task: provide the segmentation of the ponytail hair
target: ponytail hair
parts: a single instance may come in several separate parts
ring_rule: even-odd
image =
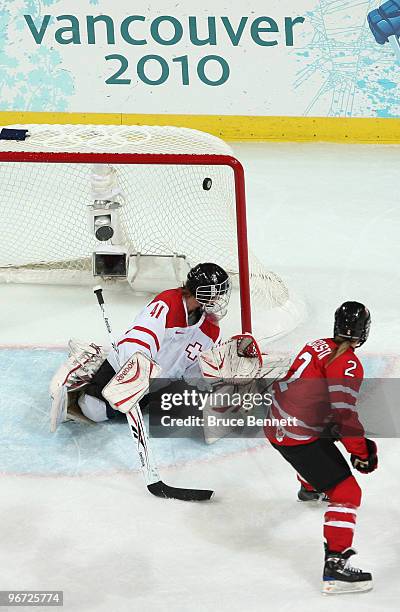
[[[339,337],[335,337],[334,340],[338,345],[331,355],[327,363],[328,366],[335,360],[343,354],[352,346],[352,342],[350,340],[346,340]]]

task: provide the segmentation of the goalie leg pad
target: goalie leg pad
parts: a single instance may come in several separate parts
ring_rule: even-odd
[[[77,390],[69,391],[65,385],[62,385],[56,390],[51,404],[50,417],[50,429],[51,433],[55,432],[60,424],[69,421],[73,421],[81,423],[92,424],[94,419],[90,420],[83,414],[79,405],[79,395],[81,394],[81,390]]]
[[[51,433],[54,433],[59,425],[67,420],[67,405],[68,401],[67,396],[67,391],[66,386],[62,385],[55,390],[52,399],[50,411],[50,429]]]
[[[69,342],[69,354],[67,359],[58,369],[54,375],[50,384],[50,394],[53,399],[58,389],[64,384],[68,390],[75,390],[80,388],[89,382],[97,371],[106,358],[106,354],[102,348],[94,343],[88,343],[71,339]]]

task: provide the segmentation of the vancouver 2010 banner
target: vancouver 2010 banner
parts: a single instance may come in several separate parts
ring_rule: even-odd
[[[400,0],[374,1],[352,0],[246,0],[228,3],[223,0],[186,1],[178,4],[175,0],[152,0],[133,3],[129,0],[3,0],[0,4],[0,89],[1,95],[0,110],[232,115],[350,117],[400,117],[399,77],[400,73]]]

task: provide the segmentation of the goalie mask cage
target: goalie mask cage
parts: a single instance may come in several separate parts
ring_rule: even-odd
[[[251,307],[262,309],[284,307],[289,298],[286,286],[277,275],[269,271],[248,251],[244,170],[226,143],[209,134],[185,128],[144,126],[49,125],[15,125],[10,127],[29,130],[25,141],[0,140],[0,163],[2,236],[0,251],[0,282],[31,282],[75,284],[85,278],[93,285],[92,266],[92,253],[107,243],[98,242],[89,227],[87,209],[97,199],[110,199],[121,204],[121,227],[123,242],[129,253],[158,256],[185,256],[190,267],[200,262],[211,261],[225,268],[239,287],[242,325],[242,331],[251,331]]]

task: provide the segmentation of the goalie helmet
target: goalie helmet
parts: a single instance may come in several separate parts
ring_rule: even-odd
[[[229,276],[223,268],[213,263],[200,263],[190,270],[188,274],[185,286],[200,304],[203,310],[208,314],[213,315],[216,319],[220,319],[226,314],[231,292],[231,282]]]
[[[334,335],[351,341],[359,340],[357,346],[360,346],[365,343],[369,335],[371,320],[370,312],[363,304],[353,301],[349,301],[344,303],[336,310],[335,315]]]

